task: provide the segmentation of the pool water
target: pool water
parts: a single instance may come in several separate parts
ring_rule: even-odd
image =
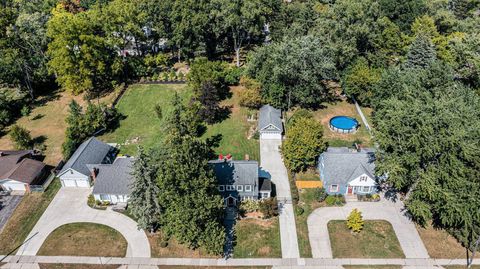
[[[330,121],[330,125],[333,130],[340,132],[352,132],[356,130],[358,126],[358,122],[356,119],[346,116],[335,116],[337,117],[333,117]]]

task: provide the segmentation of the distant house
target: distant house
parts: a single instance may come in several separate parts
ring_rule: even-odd
[[[63,167],[61,171],[57,175],[60,179],[63,187],[90,187],[91,177],[91,173],[87,165],[92,164],[112,163],[115,157],[116,149],[113,147],[92,137],[82,143]]]
[[[272,188],[270,179],[263,178],[259,178],[259,165],[257,161],[249,160],[233,160],[225,158],[217,159],[209,162],[213,169],[218,182],[218,188],[224,199],[226,206],[236,206],[239,201],[250,200],[257,200],[271,197]]]
[[[134,180],[132,174],[133,170],[134,158],[124,157],[119,157],[111,164],[87,165],[92,175],[94,182],[93,194],[96,200],[104,202],[106,201],[112,203],[127,203],[131,192],[131,186]]]
[[[260,139],[282,139],[283,127],[281,115],[281,110],[273,107],[269,105],[265,105],[260,108],[259,115],[258,126],[258,130],[260,134]]]
[[[361,149],[360,151],[352,150],[345,148],[339,148],[331,147],[325,152],[320,155],[318,167],[320,176],[327,193],[332,194],[352,195],[361,194],[371,194],[377,192],[377,185],[374,174],[375,166],[374,162],[375,158],[374,151],[373,149]]]
[[[41,185],[46,177],[47,173],[48,172],[44,163],[37,160],[32,159],[36,153],[32,150],[14,151],[0,151],[0,188],[6,191],[21,192],[30,192],[30,185]]]

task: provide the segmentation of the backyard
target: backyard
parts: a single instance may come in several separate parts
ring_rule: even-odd
[[[268,220],[246,219],[237,221],[235,228],[236,241],[235,243],[233,257],[236,258],[262,258],[260,257],[280,258],[281,256],[280,231],[278,218],[277,217]]]
[[[90,256],[113,257],[125,257],[127,248],[127,243],[123,236],[117,231],[107,226],[94,223],[71,223],[59,227],[52,232],[46,239],[38,252],[38,255],[45,256]]]
[[[137,146],[141,145],[147,148],[159,143],[163,139],[165,117],[171,110],[171,101],[176,91],[186,103],[191,97],[191,92],[185,84],[159,84],[141,85],[137,84],[130,87],[121,99],[117,106],[118,111],[126,118],[121,120],[119,128],[110,133],[102,135],[100,139],[109,143],[117,143],[121,145],[120,154],[135,155]],[[223,138],[216,152],[226,155],[231,153],[234,159],[243,159],[245,154],[249,154],[251,159],[255,160],[259,160],[259,144],[257,140],[251,139],[247,139],[247,135],[250,125],[247,121],[247,110],[239,107],[237,98],[238,87],[232,87],[232,97],[224,101],[222,105],[231,106],[231,113],[228,118],[219,123],[207,126],[206,132],[201,138],[206,138],[214,135],[221,134]],[[155,105],[161,105],[163,116],[161,120],[155,115]]]
[[[58,179],[55,179],[44,193],[34,193],[25,195],[24,197],[4,227],[0,235],[0,254],[8,254],[14,252],[24,241],[56,194],[60,187],[60,183]]]
[[[405,257],[393,229],[391,224],[389,222],[381,220],[366,220],[362,231],[357,234],[352,233],[346,226],[346,221],[342,220],[329,221],[328,226],[333,256],[335,258],[405,258]]]

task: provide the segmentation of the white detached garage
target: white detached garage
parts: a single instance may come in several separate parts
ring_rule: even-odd
[[[57,176],[59,177],[63,187],[82,187],[86,188],[90,187],[90,181],[91,173],[86,164],[94,164],[111,163],[114,157],[115,149],[111,146],[92,137],[91,137],[80,145],[72,156],[63,167]]]
[[[281,116],[281,110],[273,107],[269,105],[265,105],[260,108],[259,116],[258,127],[261,139],[282,139],[283,127]]]

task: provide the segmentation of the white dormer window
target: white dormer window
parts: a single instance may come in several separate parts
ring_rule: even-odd
[[[360,178],[360,182],[365,181],[366,183],[367,179],[367,176],[363,175],[365,176],[361,176]]]
[[[250,185],[245,185],[245,192],[251,192],[252,190],[252,186]]]
[[[237,191],[242,192],[243,192],[243,185],[237,185],[236,188]]]
[[[223,185],[219,185],[218,188],[220,192],[226,191],[225,190],[225,186]]]

